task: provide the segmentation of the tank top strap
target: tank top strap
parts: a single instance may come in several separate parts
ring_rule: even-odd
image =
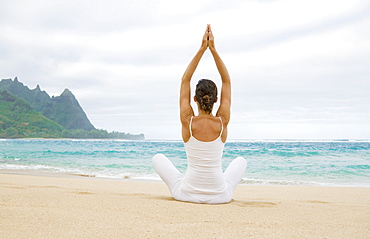
[[[192,116],[190,120],[189,128],[190,132],[190,136],[194,136],[192,134],[192,121],[194,116]]]
[[[221,128],[220,137],[222,135],[223,131],[223,123],[221,117],[217,117],[220,119],[221,124]]]

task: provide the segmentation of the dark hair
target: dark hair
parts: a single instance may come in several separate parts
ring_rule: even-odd
[[[217,88],[216,84],[212,81],[207,79],[201,79],[196,86],[195,95],[196,99],[199,103],[201,109],[208,113],[212,113],[213,106],[217,98]]]

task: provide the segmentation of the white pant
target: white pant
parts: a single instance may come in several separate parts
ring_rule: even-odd
[[[233,196],[234,191],[237,185],[240,181],[246,169],[247,164],[246,160],[242,157],[238,157],[233,160],[229,165],[223,174],[225,180],[227,185],[227,189],[226,192],[215,197],[209,198],[210,195],[190,195],[182,190],[181,186],[184,175],[178,171],[176,167],[172,163],[165,155],[161,154],[157,154],[152,158],[153,165],[155,169],[161,178],[167,185],[173,197],[177,200],[182,201],[186,201],[198,203],[208,203],[212,204],[221,203],[225,203],[230,202]]]

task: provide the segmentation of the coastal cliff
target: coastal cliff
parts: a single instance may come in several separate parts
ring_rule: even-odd
[[[109,132],[103,129],[96,129],[89,120],[86,114],[73,94],[69,89],[65,89],[60,96],[51,97],[44,91],[42,91],[39,85],[34,89],[30,89],[22,83],[15,76],[15,79],[4,79],[0,81],[0,138],[90,138],[129,139],[140,140],[145,139],[144,134],[133,134],[115,131]]]
[[[19,97],[24,99],[30,104],[32,108],[47,118],[52,120],[69,130],[77,129],[90,130],[95,129],[87,117],[85,113],[75,97],[70,90],[66,89],[64,91],[60,96],[54,97],[50,97],[46,92],[41,90],[39,85],[34,89],[30,89],[22,83],[18,81],[18,77],[15,77],[14,81],[11,79],[3,79],[0,83],[0,90],[6,90],[12,94]]]

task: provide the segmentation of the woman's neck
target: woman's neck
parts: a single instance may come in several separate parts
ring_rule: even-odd
[[[198,114],[198,116],[213,116],[211,111],[210,113],[209,111],[209,113],[202,110],[200,110]]]

